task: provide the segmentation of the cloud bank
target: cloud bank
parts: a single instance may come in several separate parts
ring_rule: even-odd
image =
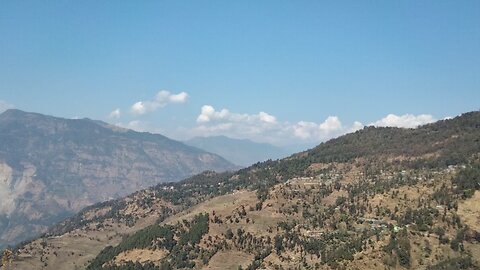
[[[279,121],[275,116],[265,112],[260,112],[256,114],[250,114],[234,113],[227,109],[216,110],[212,105],[203,105],[196,120],[197,125],[194,129],[190,131],[190,136],[203,136],[224,135],[239,138],[247,138],[258,141],[279,144],[306,143],[304,142],[317,143],[323,141],[348,133],[356,131],[363,128],[365,125],[358,121],[348,124],[342,123],[338,116],[329,116],[321,122],[303,121],[299,121],[295,123],[285,122]],[[411,114],[400,115],[390,114],[377,121],[372,122],[370,125],[381,127],[387,126],[405,128],[413,128],[436,121],[432,115],[426,114],[415,115]]]
[[[235,138],[248,139],[280,145],[305,144],[317,143],[331,139],[347,133],[354,132],[364,127],[364,123],[357,121],[350,123],[343,123],[338,116],[331,115],[320,121],[307,121],[303,120],[296,122],[282,121],[272,114],[262,111],[255,113],[243,113],[233,112],[226,108],[219,109],[207,104],[202,106],[196,118],[196,125],[188,127],[178,127],[171,130],[163,130],[136,117],[152,112],[169,104],[178,104],[185,103],[190,96],[185,92],[174,94],[168,91],[162,90],[157,93],[153,99],[135,102],[130,108],[132,118],[126,122],[116,124],[120,126],[138,131],[147,131],[155,133],[159,133],[179,139],[186,139],[196,136],[212,136],[223,135]],[[431,114],[407,114],[401,115],[389,114],[379,120],[371,122],[368,126],[387,127],[413,128],[436,121]],[[117,120],[123,117],[122,111],[118,108],[108,114],[108,119]],[[2,104],[0,101],[0,109]]]
[[[190,133],[194,136],[203,136],[224,135],[236,138],[248,138],[257,141],[278,144],[312,142],[322,141],[334,137],[351,130],[353,126],[344,126],[337,116],[329,116],[324,121],[319,123],[304,121],[300,121],[296,123],[284,122],[279,121],[274,115],[261,111],[255,114],[235,113],[227,109],[216,110],[212,105],[204,105],[196,119],[197,125]],[[358,122],[355,127],[360,128],[364,125],[357,127]]]

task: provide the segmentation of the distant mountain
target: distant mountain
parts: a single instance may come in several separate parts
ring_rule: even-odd
[[[224,136],[214,136],[210,137],[196,137],[184,142],[187,144],[217,154],[238,165],[243,166],[247,166],[260,161],[264,161],[270,159],[276,159],[286,157],[290,152],[286,150],[266,143],[259,143],[244,139],[235,139]]]
[[[54,223],[76,212],[86,206],[98,202],[126,195],[134,191],[163,182],[179,180],[206,170],[225,171],[236,167],[221,157],[170,139],[161,135],[137,132],[113,126],[103,122],[86,119],[64,119],[16,110],[8,110],[0,115],[0,247],[18,242],[35,235]]]

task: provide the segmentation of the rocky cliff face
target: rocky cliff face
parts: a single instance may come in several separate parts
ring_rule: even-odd
[[[64,119],[16,110],[9,110],[0,115],[0,247],[27,239],[41,232],[50,225],[93,203],[123,196],[132,192],[161,182],[176,181],[205,170],[223,171],[233,169],[233,165],[221,157],[183,144],[160,135],[136,132],[112,126],[102,122],[88,119]]]

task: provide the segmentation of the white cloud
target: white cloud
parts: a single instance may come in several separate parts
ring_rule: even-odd
[[[197,126],[191,131],[190,136],[201,136],[224,135],[236,138],[246,138],[255,139],[258,141],[270,141],[275,140],[275,137],[283,137],[278,133],[283,132],[282,128],[283,124],[278,122],[275,116],[262,111],[256,114],[244,114],[231,112],[227,109],[216,110],[212,105],[203,105],[197,119]]]
[[[296,124],[292,127],[294,136],[301,139],[313,139],[322,140],[330,138],[336,135],[338,135],[344,131],[344,129],[341,122],[337,116],[330,116],[323,122],[318,124],[313,122],[309,122],[301,121]]]
[[[361,122],[357,121],[356,120],[348,131],[348,133],[353,132],[354,132],[363,128],[364,126]]]
[[[411,114],[406,114],[399,116],[394,114],[390,114],[385,117],[377,121],[370,124],[370,125],[377,126],[385,127],[386,126],[393,127],[410,128],[414,128],[426,124],[431,123],[437,121],[432,115],[426,114],[415,115]]]
[[[260,112],[257,114],[247,114],[231,113],[228,109],[223,109],[217,112],[214,107],[209,105],[202,106],[200,115],[197,118],[197,123],[205,123],[219,121],[241,122],[254,123],[275,124],[278,122],[274,116],[264,112]]]
[[[316,130],[318,129],[318,125],[316,123],[310,122],[300,121],[295,125],[293,126],[294,134],[297,137],[301,139],[308,139],[312,137],[312,133]]]
[[[324,122],[319,125],[319,129],[322,131],[327,132],[333,132],[341,129],[342,127],[342,125],[338,117],[334,116],[329,116]]]
[[[1,100],[0,101],[0,113],[1,113],[9,109],[15,108],[14,107],[13,105],[8,103],[8,102]]]
[[[188,94],[185,92],[181,92],[181,93],[173,95],[170,95],[169,98],[170,102],[175,103],[184,103],[186,102],[188,98]]]
[[[200,123],[205,123],[210,121],[213,117],[215,113],[215,109],[211,106],[209,105],[205,105],[203,106],[202,106],[200,115],[197,118],[197,122]]]
[[[139,101],[135,103],[131,106],[131,112],[136,115],[141,115],[150,112],[152,112],[167,105],[167,104],[174,103],[180,104],[186,102],[189,96],[186,92],[181,92],[177,94],[173,94],[168,91],[162,90],[157,93],[155,97],[151,100],[143,101]]]
[[[108,118],[109,117],[111,119],[116,119],[120,118],[121,114],[121,112],[119,108],[118,108],[114,110],[109,114]]]
[[[144,114],[146,112],[146,108],[144,104],[145,103],[140,101],[135,103],[131,106],[131,109],[132,113],[137,114]]]
[[[268,123],[275,124],[277,120],[275,119],[277,118],[264,112],[260,112],[259,115],[260,120],[263,122]]]

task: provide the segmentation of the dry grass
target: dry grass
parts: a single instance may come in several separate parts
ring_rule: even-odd
[[[13,263],[13,269],[26,270],[32,269],[61,270],[84,269],[90,260],[94,259],[100,251],[109,245],[115,246],[119,244],[124,234],[130,234],[154,223],[158,217],[157,215],[148,215],[143,218],[140,218],[133,227],[127,227],[124,223],[108,220],[103,223],[106,227],[99,229],[96,228],[97,223],[91,223],[87,228],[75,230],[58,237],[53,237],[45,239],[47,245],[44,249],[41,245],[42,239],[38,239],[27,245],[21,251],[18,257]],[[88,214],[98,215],[98,212]]]
[[[196,215],[202,213],[212,213],[212,211],[215,211],[217,215],[230,215],[233,210],[242,205],[250,205],[258,200],[257,199],[254,191],[249,191],[243,190],[237,192],[217,197],[202,203],[191,208],[185,211],[179,213],[169,218],[164,221],[165,224],[174,224],[185,219],[186,220],[190,220]]]
[[[461,218],[463,222],[467,224],[471,229],[478,231],[480,231],[480,191],[476,191],[472,197],[466,200],[459,204],[458,209],[458,214]]]
[[[159,264],[162,258],[164,258],[168,251],[161,249],[163,250],[157,250],[137,249],[133,249],[121,253],[114,258],[114,263],[120,265],[129,261],[134,262],[141,262],[139,263],[152,262],[158,264]]]
[[[244,252],[238,251],[219,251],[211,258],[208,265],[203,267],[203,269],[214,270],[237,270],[239,265],[245,268],[253,261],[253,255]]]
[[[19,255],[19,259],[14,261],[13,265],[13,269],[44,269],[48,270],[75,269],[83,269],[88,261],[92,259],[107,245],[116,245],[122,240],[120,236],[113,233],[107,234],[104,232],[90,232],[87,234],[67,234],[59,237],[47,239],[48,246],[44,249],[40,245],[41,240],[37,240],[31,243],[27,249],[29,253],[23,253]],[[43,262],[39,258],[42,257]]]

